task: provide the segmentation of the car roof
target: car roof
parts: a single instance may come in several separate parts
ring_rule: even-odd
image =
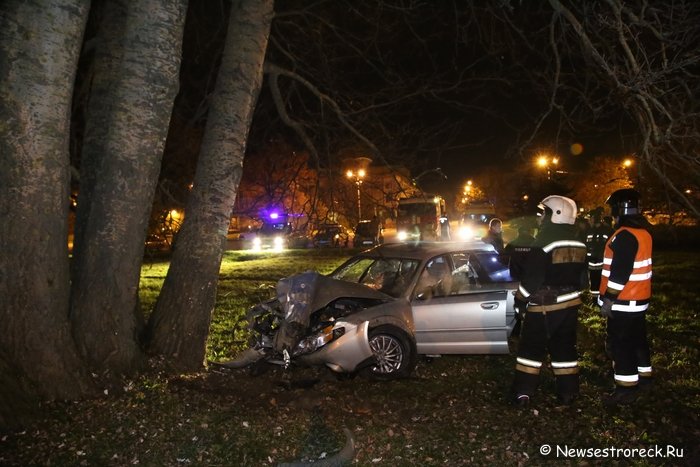
[[[467,241],[465,242],[419,242],[418,244],[410,243],[386,243],[365,251],[360,254],[364,256],[377,257],[402,257],[426,260],[438,255],[449,253],[457,251],[472,250],[488,252],[496,252],[493,246],[482,241]]]

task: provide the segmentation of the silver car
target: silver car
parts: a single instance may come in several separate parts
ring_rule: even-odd
[[[240,367],[262,359],[272,363],[285,364],[324,365],[339,373],[363,373],[375,379],[392,379],[408,376],[414,369],[418,355],[463,354],[500,354],[509,352],[508,339],[515,325],[514,296],[518,284],[510,276],[507,258],[500,257],[492,246],[481,242],[458,243],[387,244],[375,247],[351,258],[326,277],[310,271],[281,280],[277,286],[277,297],[252,309],[248,317],[255,337],[250,349],[241,357],[223,365],[231,367]]]

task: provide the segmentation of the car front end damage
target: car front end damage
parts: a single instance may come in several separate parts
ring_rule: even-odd
[[[353,372],[374,362],[372,350],[369,344],[368,336],[369,322],[365,321],[358,326],[341,321],[332,326],[329,326],[316,335],[304,339],[297,345],[296,352],[301,362],[310,366],[318,366],[325,365],[335,372],[342,373]]]
[[[296,364],[307,366],[325,366],[338,373],[351,373],[374,363],[373,353],[369,343],[369,320],[356,319],[357,313],[395,300],[387,295],[363,285],[334,279],[314,272],[304,272],[279,281],[276,287],[276,298],[257,305],[250,309],[247,316],[251,337],[250,347],[233,360],[218,365],[233,368],[242,368],[261,360],[286,367]]]

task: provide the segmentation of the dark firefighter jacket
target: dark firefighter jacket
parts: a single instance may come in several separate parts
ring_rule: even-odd
[[[576,232],[574,226],[566,224],[545,223],[542,227],[523,263],[523,273],[516,296],[517,300],[529,303],[527,311],[540,312],[552,311],[571,307],[581,303],[580,296],[584,289],[588,289],[588,278],[586,256],[587,250],[585,244],[576,239]]]
[[[603,258],[605,246],[613,232],[612,228],[604,224],[599,224],[601,225],[593,226],[587,231],[586,238],[586,245],[588,249],[588,266],[590,270],[600,270],[603,266]]]

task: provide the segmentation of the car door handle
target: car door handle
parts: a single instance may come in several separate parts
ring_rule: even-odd
[[[486,303],[481,303],[481,308],[487,310],[493,310],[498,308],[499,307],[499,303],[497,302],[484,302]]]

